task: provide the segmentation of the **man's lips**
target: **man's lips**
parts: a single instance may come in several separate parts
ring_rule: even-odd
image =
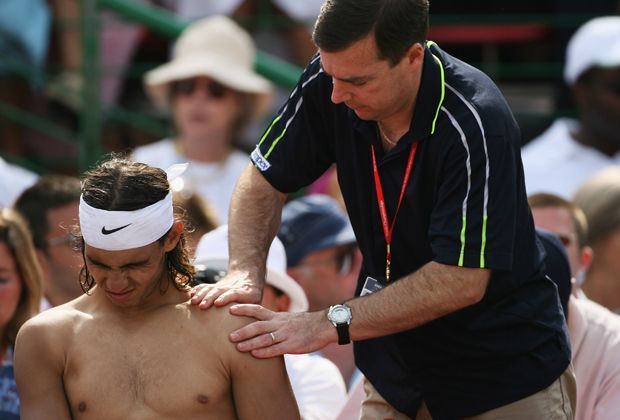
[[[120,302],[127,300],[133,291],[133,289],[131,290],[120,292],[114,292],[107,290],[106,289],[106,293],[109,297],[111,299],[115,301]]]

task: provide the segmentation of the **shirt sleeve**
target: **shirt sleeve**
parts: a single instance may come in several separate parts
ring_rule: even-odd
[[[511,270],[517,214],[517,163],[514,149],[508,138],[494,134],[488,137],[475,121],[467,127],[466,123],[462,125],[450,116],[445,141],[444,154],[439,171],[436,198],[432,212],[429,233],[435,261],[446,264],[476,268],[487,268],[503,270]]]
[[[320,176],[334,161],[334,154],[332,142],[333,125],[330,110],[334,107],[330,100],[331,92],[331,82],[321,69],[318,53],[305,70],[289,98],[269,125],[251,155],[252,162],[272,185],[281,192],[290,193],[308,185]]]

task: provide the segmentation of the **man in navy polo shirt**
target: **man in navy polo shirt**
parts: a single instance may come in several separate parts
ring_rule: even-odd
[[[426,40],[428,21],[428,0],[326,0],[312,35],[319,49],[284,106],[266,130],[252,156],[253,162],[239,180],[230,209],[231,258],[227,279],[198,291],[192,300],[205,308],[234,301],[258,303],[264,282],[266,252],[278,226],[286,195],[314,181],[335,161],[345,203],[364,259],[355,298],[326,310],[297,314],[273,313],[255,304],[233,305],[232,313],[255,317],[258,321],[230,334],[238,349],[261,358],[287,353],[312,352],[336,340],[342,344],[355,340],[356,363],[368,379],[361,418],[421,418],[450,419],[464,417],[549,419],[572,418],[574,409],[574,385],[567,332],[554,284],[546,278],[542,252],[536,237],[524,187],[519,129],[501,93],[485,74],[443,52],[437,45]]]

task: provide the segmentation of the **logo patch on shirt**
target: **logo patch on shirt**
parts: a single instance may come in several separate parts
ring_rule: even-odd
[[[269,169],[271,165],[267,160],[266,157],[265,159],[257,146],[251,154],[251,159],[259,170],[264,171],[268,170]]]

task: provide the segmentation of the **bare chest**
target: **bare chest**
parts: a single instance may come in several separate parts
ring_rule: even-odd
[[[160,323],[154,322],[129,328],[102,322],[82,326],[78,329],[68,352],[64,378],[66,392],[75,418],[123,418],[127,419],[158,418],[234,418],[228,371],[219,359],[219,353],[203,331],[198,331],[187,319]]]

